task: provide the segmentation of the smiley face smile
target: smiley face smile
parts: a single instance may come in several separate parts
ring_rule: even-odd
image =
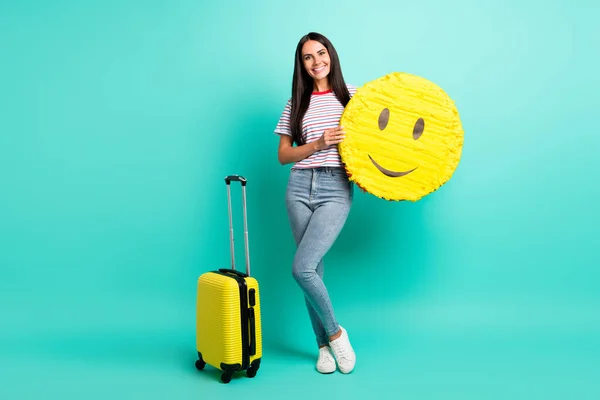
[[[371,161],[379,171],[380,171],[385,175],[391,177],[401,177],[406,175],[412,172],[418,168],[416,167],[408,171],[400,172],[389,170],[385,168],[380,165],[369,155],[368,156]]]

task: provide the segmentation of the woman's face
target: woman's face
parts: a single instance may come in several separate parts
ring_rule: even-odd
[[[321,80],[327,77],[330,71],[330,57],[328,52],[324,45],[317,41],[309,40],[302,46],[302,57],[305,69],[314,80]]]

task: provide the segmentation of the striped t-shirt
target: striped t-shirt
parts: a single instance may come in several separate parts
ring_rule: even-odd
[[[318,140],[322,135],[325,129],[338,127],[344,108],[331,90],[320,92],[313,92],[311,96],[310,102],[302,123],[302,133],[305,143],[309,143]],[[315,152],[310,156],[295,163],[292,168],[336,167],[339,167],[343,165],[339,154],[337,145],[333,145],[323,150]],[[291,110],[291,98],[287,103],[280,118],[275,130],[276,134],[291,136],[290,122]],[[351,85],[347,85],[351,98],[356,92],[357,88]]]

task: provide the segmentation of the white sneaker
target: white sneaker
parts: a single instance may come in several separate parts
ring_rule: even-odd
[[[342,331],[342,333],[340,337],[330,342],[331,349],[332,349],[336,360],[338,365],[341,372],[346,374],[351,372],[354,368],[356,360],[355,353],[350,343],[347,332],[344,328],[340,327]]]
[[[333,373],[336,369],[336,363],[334,358],[328,346],[319,349],[319,355],[316,367],[319,372],[324,374],[328,374]]]

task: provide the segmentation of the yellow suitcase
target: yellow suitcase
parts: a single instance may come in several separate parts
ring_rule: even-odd
[[[221,379],[222,383],[229,383],[235,372],[245,370],[248,377],[255,377],[260,366],[262,355],[262,339],[259,284],[256,279],[250,276],[250,266],[247,221],[246,198],[246,179],[238,175],[230,175],[225,178],[227,188],[230,234],[231,268],[214,270],[202,274],[199,278],[197,284],[196,315],[196,343],[198,358],[195,364],[197,369],[201,370],[208,364],[222,371]],[[246,273],[235,270],[234,245],[230,185],[231,181],[240,181],[242,188]]]

